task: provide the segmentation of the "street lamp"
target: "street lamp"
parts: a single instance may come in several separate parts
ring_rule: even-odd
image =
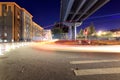
[[[102,35],[102,31],[98,31],[97,35],[100,36]]]

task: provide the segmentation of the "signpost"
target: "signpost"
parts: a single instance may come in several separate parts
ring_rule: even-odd
[[[85,40],[87,40],[88,33],[88,29],[84,29],[83,33],[85,36]]]

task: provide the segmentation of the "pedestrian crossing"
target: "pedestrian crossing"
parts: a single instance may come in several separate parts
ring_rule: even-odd
[[[118,67],[114,68],[102,68],[96,69],[92,69],[78,70],[74,70],[74,72],[76,76],[80,76],[85,75],[83,76],[88,75],[92,75],[105,74],[116,74],[120,73],[120,68],[116,68]]]
[[[98,63],[111,62],[119,62],[120,60],[93,60],[91,61],[71,61],[70,64],[83,64],[94,63]]]
[[[81,68],[77,69],[74,69],[73,71],[75,74],[75,76],[82,76],[95,75],[108,74],[106,75],[111,74],[120,74],[120,67],[111,67],[107,66],[107,68],[102,67],[96,68],[89,69],[91,68],[87,69],[79,69]],[[112,63],[116,62],[120,62],[120,60],[86,60],[82,61],[70,61],[70,64],[73,65],[79,65],[79,66],[83,64],[91,64],[93,65],[95,63],[96,65],[96,62],[99,66],[100,63],[110,63],[108,62]],[[90,66],[92,65],[88,65]],[[86,67],[88,67],[87,65]]]

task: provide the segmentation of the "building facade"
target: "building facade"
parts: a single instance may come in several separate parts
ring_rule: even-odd
[[[51,30],[44,30],[43,33],[43,40],[52,40],[52,34]]]
[[[33,33],[32,38],[33,36],[32,40],[39,41],[39,40],[43,40],[43,28],[39,25],[37,23],[33,22],[33,26],[32,27]]]
[[[32,39],[32,32],[33,34],[32,29],[32,20],[33,16],[27,11],[23,8],[22,9],[22,21],[21,34],[21,40],[24,41],[31,41]]]
[[[0,42],[12,42],[27,41],[32,41],[34,33],[37,34],[37,33],[33,31],[36,31],[32,29],[34,29],[34,27],[36,28],[36,26],[34,26],[33,22],[32,20],[33,16],[26,10],[23,8],[22,8],[14,2],[0,2]],[[41,30],[41,28],[38,24],[36,24],[39,31],[40,30]],[[40,27],[40,29],[39,28]]]
[[[0,41],[3,42],[8,42],[19,41],[20,37],[20,33],[21,21],[21,9],[16,3],[12,2],[0,2]]]

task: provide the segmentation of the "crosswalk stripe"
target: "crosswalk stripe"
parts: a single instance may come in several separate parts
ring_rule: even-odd
[[[68,56],[70,57],[66,57],[69,59],[81,58],[78,56]]]
[[[78,70],[74,70],[75,75],[78,76],[92,75],[96,75],[100,74],[98,75],[103,74],[116,74],[120,73],[120,68],[101,68],[97,69],[92,69]]]
[[[70,64],[82,64],[93,63],[97,63],[110,62],[119,62],[120,60],[93,60],[91,61],[71,61]]]

